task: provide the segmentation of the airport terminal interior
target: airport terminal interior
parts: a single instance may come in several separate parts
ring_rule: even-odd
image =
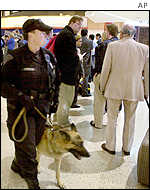
[[[136,116],[136,124],[134,141],[132,150],[130,156],[123,156],[121,151],[122,145],[122,137],[123,123],[124,119],[123,108],[119,115],[117,125],[117,145],[116,149],[117,153],[116,155],[112,155],[102,150],[101,146],[105,141],[105,131],[107,126],[104,126],[104,128],[100,129],[93,128],[90,124],[90,122],[93,118],[93,85],[91,82],[91,89],[92,97],[83,97],[79,96],[78,103],[80,106],[80,108],[70,108],[70,117],[74,123],[75,123],[80,134],[83,137],[85,146],[90,153],[91,156],[88,158],[82,158],[81,160],[77,160],[71,153],[66,154],[62,160],[61,171],[61,178],[65,185],[67,189],[149,189],[149,187],[138,183],[137,176],[137,161],[139,148],[149,126],[149,110],[145,102],[140,102],[137,109]],[[26,184],[22,178],[17,174],[10,170],[10,166],[14,157],[14,147],[8,136],[8,131],[6,125],[7,112],[6,109],[6,99],[1,98],[1,189],[25,189],[27,188]],[[41,166],[41,171],[38,176],[40,185],[42,189],[59,189],[56,183],[55,172],[55,168],[54,159],[43,155],[40,160]]]
[[[80,160],[76,159],[72,154],[68,153],[65,154],[62,160],[61,169],[61,179],[65,186],[65,189],[149,189],[149,186],[139,183],[137,173],[137,169],[138,155],[141,144],[149,127],[149,109],[145,101],[139,102],[136,112],[135,131],[134,140],[130,155],[128,156],[123,155],[122,150],[122,135],[124,120],[124,106],[119,113],[117,124],[116,133],[117,135],[116,154],[112,155],[103,150],[101,146],[105,141],[105,132],[108,125],[103,125],[103,129],[96,129],[90,125],[90,121],[93,120],[93,114],[94,86],[93,81],[89,82],[92,96],[86,97],[78,96],[78,102],[79,108],[70,108],[69,117],[75,124],[79,133],[84,140],[84,144],[90,154],[90,158],[83,158]],[[110,11],[104,14],[104,11],[99,11],[101,15],[103,15],[103,20],[99,20],[102,16],[98,16],[98,11],[68,11],[70,12],[56,11],[53,12],[49,11],[41,11],[42,16],[53,16],[54,13],[56,23],[51,23],[56,32],[64,26],[65,26],[64,18],[68,18],[63,15],[77,14],[85,17],[84,25],[90,32],[95,34],[98,32],[102,33],[106,23],[112,22],[116,22],[119,28],[124,22],[129,19],[136,22],[136,26],[140,23],[142,29],[148,29],[146,33],[146,37],[140,36],[136,36],[136,39],[144,43],[148,43],[147,34],[149,34],[149,18],[146,11],[140,14],[142,19],[136,18],[137,13],[135,14],[131,14],[127,19],[128,14],[118,12],[119,16],[116,16],[117,12]],[[1,97],[1,189],[28,189],[24,179],[10,169],[11,164],[14,158],[14,143],[9,139],[7,125],[6,126],[7,114],[6,98]],[[59,189],[56,182],[55,169],[55,164],[54,159],[43,155],[40,161],[40,172],[38,175],[39,182],[41,189]],[[10,11],[2,11],[1,16],[1,31],[4,34],[6,30],[10,29],[14,30],[17,29],[21,30],[21,22],[15,23],[11,22],[11,19],[21,18],[20,16],[26,17],[23,20],[33,12],[33,16],[41,15],[35,11],[15,11],[10,13]],[[58,15],[64,19],[56,19]]]

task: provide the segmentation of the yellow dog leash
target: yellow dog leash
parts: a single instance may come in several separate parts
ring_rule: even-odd
[[[28,133],[28,125],[26,115],[27,111],[26,113],[26,108],[24,107],[23,106],[22,110],[21,110],[13,124],[12,129],[12,137],[14,141],[19,142],[23,142],[26,137]],[[15,136],[15,129],[17,124],[22,116],[23,114],[23,118],[25,126],[25,130],[24,135],[20,138],[22,139],[16,139]],[[52,127],[52,124],[48,118],[43,115],[43,113],[41,113],[41,112],[35,105],[34,108],[39,114],[42,118],[46,120],[46,124]]]

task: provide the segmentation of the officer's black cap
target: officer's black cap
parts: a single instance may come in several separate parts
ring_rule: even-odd
[[[53,28],[45,24],[39,19],[28,19],[23,25],[22,30],[23,28],[23,33],[27,33],[33,30],[37,29],[41,31],[45,31],[46,33],[50,32]]]

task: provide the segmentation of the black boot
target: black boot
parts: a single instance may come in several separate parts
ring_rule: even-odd
[[[24,178],[28,186],[28,189],[40,189],[38,179],[36,178]]]
[[[18,173],[23,179],[23,176],[20,169],[15,160],[16,159],[14,159],[11,165],[11,169],[16,173]]]
[[[22,176],[24,175],[21,173],[21,169],[20,168],[17,164],[15,160],[15,158],[12,163],[11,168],[14,172],[19,174],[23,179],[24,177],[24,179],[26,182],[28,186],[28,189],[40,189],[38,180],[35,176],[34,178],[32,177],[29,178],[29,177]]]

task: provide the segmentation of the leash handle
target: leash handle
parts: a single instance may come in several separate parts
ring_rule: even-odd
[[[26,108],[24,107],[23,106],[22,110],[21,110],[13,124],[11,131],[12,136],[13,140],[19,143],[23,142],[26,137],[28,133],[28,126],[26,116]],[[15,132],[16,126],[20,119],[21,119],[21,118],[23,114],[23,118],[25,125],[25,130],[24,134],[20,139],[16,139],[15,136]]]

